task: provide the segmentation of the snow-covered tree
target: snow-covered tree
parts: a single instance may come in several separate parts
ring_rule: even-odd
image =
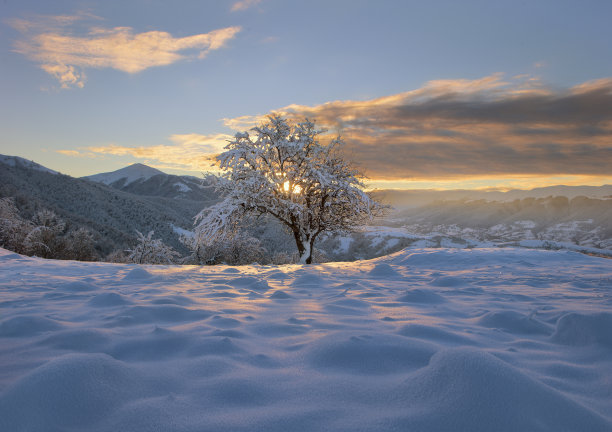
[[[188,236],[181,237],[180,241],[192,251],[191,255],[185,259],[185,264],[194,264],[198,265],[205,264],[211,265],[224,263],[231,265],[242,265],[256,263],[262,263],[265,257],[265,250],[262,246],[259,240],[245,233],[239,235],[219,241],[211,245],[206,245],[198,241],[196,237]]]
[[[28,221],[24,220],[20,215],[13,198],[8,197],[0,199],[0,246],[19,253],[25,253],[24,240],[28,233],[32,228],[32,224]]]
[[[106,256],[104,259],[105,262],[118,263],[127,263],[131,262],[128,255],[129,251],[118,249],[119,250],[115,250]]]
[[[35,255],[44,258],[61,258],[65,250],[66,245],[62,236],[66,227],[65,222],[59,218],[55,212],[45,209],[37,212],[33,218],[34,227],[27,235],[24,241],[24,245],[28,254]]]
[[[94,261],[98,257],[95,249],[93,236],[90,231],[84,228],[79,228],[68,233],[66,240],[67,246],[67,256],[71,259],[82,261]]]
[[[163,243],[161,239],[153,239],[154,231],[150,231],[146,237],[138,231],[136,231],[138,236],[138,243],[133,249],[129,250],[129,254],[128,258],[130,262],[141,264],[171,264],[180,257],[180,254],[171,247]]]
[[[271,116],[268,123],[252,129],[252,136],[247,132],[235,134],[235,139],[225,147],[226,151],[217,158],[223,174],[217,179],[217,188],[224,198],[221,202],[200,212],[196,218],[198,224],[196,231],[198,241],[210,245],[236,235],[240,221],[248,215],[271,215],[282,223],[293,236],[300,256],[300,263],[311,264],[315,242],[321,233],[351,231],[382,212],[383,207],[362,190],[363,186],[360,173],[349,163],[341,157],[338,150],[343,143],[339,136],[326,145],[319,142],[319,136],[323,131],[316,129],[313,122],[307,121],[292,125],[279,116]]]

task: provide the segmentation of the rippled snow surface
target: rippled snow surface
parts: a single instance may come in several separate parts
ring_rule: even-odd
[[[126,265],[53,261],[23,257],[0,249],[0,431],[479,431],[611,431],[612,423],[612,260],[569,252],[516,249],[423,249],[405,251],[372,261],[306,266],[191,267]]]

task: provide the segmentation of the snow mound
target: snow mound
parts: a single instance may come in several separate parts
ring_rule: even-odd
[[[142,335],[136,338],[131,338],[115,345],[110,353],[114,358],[122,360],[155,361],[184,355],[185,351],[189,348],[196,345],[197,341],[194,337],[166,329],[156,328],[154,331],[146,335]]]
[[[549,325],[531,317],[519,313],[514,311],[496,311],[494,312],[488,312],[479,318],[477,319],[477,323],[485,327],[492,328],[497,328],[511,333],[528,334],[541,334],[550,335],[553,330]]]
[[[12,253],[4,249],[0,248],[1,253],[0,254],[0,261],[5,261],[22,259],[24,257],[16,253]]]
[[[73,292],[81,292],[94,291],[98,289],[98,287],[90,283],[82,281],[76,281],[63,285],[60,289]]]
[[[234,298],[239,297],[242,295],[229,291],[214,291],[207,294],[206,293],[206,297],[213,298]]]
[[[426,365],[430,358],[436,350],[431,344],[398,336],[375,334],[371,335],[349,336],[343,335],[323,338],[314,343],[308,352],[309,364],[313,367],[319,369],[331,369],[347,373],[368,375],[391,374],[410,371]]]
[[[104,354],[70,354],[46,363],[18,381],[0,397],[0,431],[37,430],[57,431],[70,429],[83,430],[90,427],[92,423],[102,419],[129,400],[145,393],[146,381],[141,378],[138,371]]]
[[[112,292],[105,293],[99,294],[89,300],[88,305],[95,307],[109,307],[125,305],[131,303],[118,293]]]
[[[455,345],[459,344],[464,345],[476,345],[475,341],[462,335],[436,327],[418,324],[409,324],[402,327],[397,333],[401,335],[414,338]]]
[[[223,329],[239,327],[242,323],[239,320],[232,318],[225,317],[217,315],[210,320],[209,324],[214,327]]]
[[[568,345],[581,346],[596,344],[601,344],[612,349],[612,313],[606,312],[590,314],[569,313],[561,316],[557,322],[555,331],[551,339],[556,342]]]
[[[445,277],[437,277],[430,283],[434,286],[439,287],[457,287],[466,285],[466,281],[462,278],[451,276],[447,276]]]
[[[148,280],[153,278],[154,276],[146,270],[143,268],[139,267],[135,267],[127,273],[123,279],[125,281],[131,281]]]
[[[71,350],[78,352],[94,352],[98,350],[103,350],[106,345],[112,340],[105,332],[94,329],[78,329],[76,330],[67,330],[55,333],[42,340],[40,344],[58,349]]]
[[[208,318],[212,315],[209,311],[194,309],[190,309],[174,305],[158,305],[154,306],[136,306],[125,309],[115,316],[115,325],[121,326],[124,325],[136,325],[159,322],[162,323],[174,323],[199,321]]]
[[[432,304],[443,303],[447,300],[442,296],[438,294],[433,291],[419,288],[408,290],[401,296],[396,300],[400,302],[415,303],[427,303]]]
[[[244,350],[228,337],[219,338],[217,337],[211,337],[200,341],[192,348],[188,351],[188,355],[192,357],[212,355],[213,356],[227,356],[237,354],[241,354],[245,352]]]
[[[372,270],[370,270],[368,274],[375,277],[396,277],[401,276],[392,266],[386,263],[380,263],[376,264]]]
[[[187,306],[195,304],[196,302],[190,298],[182,295],[171,295],[167,296],[164,296],[156,298],[152,301],[153,304],[160,305],[164,305],[168,304],[173,305]]]
[[[599,415],[569,399],[559,392],[533,379],[519,370],[488,353],[465,348],[441,350],[433,356],[428,366],[418,371],[404,383],[405,391],[406,411],[416,414],[400,422],[408,430],[465,431],[573,430],[606,431],[612,426]]]
[[[302,273],[297,276],[292,283],[292,287],[311,287],[315,288],[326,284],[327,281],[319,275],[314,273]]]
[[[292,298],[291,295],[290,295],[285,292],[281,290],[278,290],[274,292],[269,298],[274,299],[288,299]]]
[[[235,287],[240,288],[252,290],[258,292],[265,292],[270,288],[267,282],[256,277],[250,276],[242,276],[234,279],[228,280],[228,284]]]
[[[26,337],[35,335],[60,329],[62,326],[59,322],[45,317],[37,316],[23,315],[7,319],[0,323],[0,336],[17,337]]]
[[[227,267],[221,271],[224,273],[240,274],[240,270],[234,267]]]

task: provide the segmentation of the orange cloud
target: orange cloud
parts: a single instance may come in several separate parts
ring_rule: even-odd
[[[240,27],[228,27],[201,34],[177,38],[166,32],[156,31],[136,33],[129,27],[117,27],[113,28],[91,27],[82,35],[76,35],[73,29],[75,23],[92,16],[73,16],[45,17],[36,21],[12,20],[11,25],[23,34],[24,38],[15,42],[13,50],[40,64],[41,68],[58,80],[62,88],[83,87],[85,80],[84,69],[112,68],[133,74],[152,67],[169,65],[182,60],[197,58],[202,59],[211,51],[220,49],[240,31]]]
[[[133,147],[111,144],[104,146],[93,146],[78,150],[60,150],[56,152],[73,157],[86,157],[110,155],[115,156],[132,156],[139,159],[152,166],[188,171],[205,171],[214,169],[215,163],[215,155],[221,153],[231,136],[223,134],[203,135],[193,134],[175,134],[170,137],[171,145],[139,146]]]
[[[340,131],[346,142],[345,153],[362,167],[373,180],[437,179],[467,177],[564,175],[609,176],[612,163],[612,78],[584,83],[565,90],[551,90],[535,77],[523,76],[505,80],[501,73],[475,80],[439,80],[429,82],[419,89],[365,101],[335,101],[315,106],[292,105],[279,109],[276,113],[295,119],[309,118],[332,131]],[[265,120],[265,116],[243,116],[224,120],[225,125],[239,130]]]

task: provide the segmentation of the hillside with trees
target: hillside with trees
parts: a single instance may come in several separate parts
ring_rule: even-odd
[[[194,199],[148,195],[140,195],[124,191],[96,182],[33,168],[18,162],[11,165],[0,162],[0,198],[12,198],[21,217],[26,220],[31,220],[39,211],[48,210],[53,212],[67,224],[67,230],[85,228],[92,234],[97,253],[101,258],[118,249],[128,250],[137,240],[137,231],[148,233],[152,231],[167,244],[179,250],[185,250],[177,234],[177,230],[187,230],[193,228],[193,218],[207,201],[214,202],[216,198],[214,191],[204,188],[198,200]]]

